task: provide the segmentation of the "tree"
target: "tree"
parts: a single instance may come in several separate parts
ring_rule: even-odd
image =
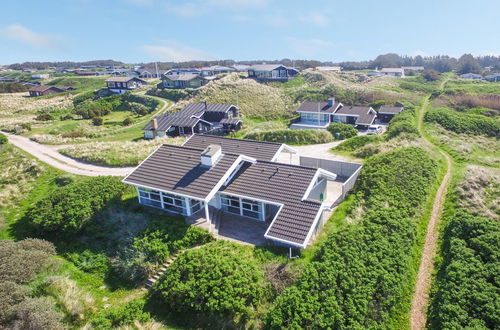
[[[397,54],[393,53],[387,53],[389,54],[380,55],[373,61],[372,66],[373,67],[383,68],[394,67],[399,67],[401,66],[403,61],[401,57]]]
[[[480,74],[481,72],[481,67],[474,57],[470,54],[464,54],[459,58],[458,63],[458,72],[459,74],[470,73],[475,73]]]
[[[433,69],[427,69],[423,71],[422,76],[428,81],[435,81],[439,79],[439,77],[440,73],[437,71]]]

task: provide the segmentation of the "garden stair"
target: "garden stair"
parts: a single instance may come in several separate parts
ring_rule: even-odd
[[[169,266],[171,266],[181,253],[182,253],[188,250],[200,248],[203,245],[198,245],[192,248],[180,251],[170,256],[168,260],[163,264],[157,273],[146,281],[145,285],[144,290],[147,290],[152,287],[155,282],[163,275]]]

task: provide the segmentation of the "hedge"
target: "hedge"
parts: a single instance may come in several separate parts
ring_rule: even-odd
[[[500,300],[500,284],[498,280],[498,271],[500,267],[500,223],[494,219],[470,215],[464,209],[459,209],[453,216],[446,228],[443,247],[443,263],[440,267],[436,282],[436,287],[433,294],[430,309],[430,328],[437,329],[495,329],[500,323],[500,310],[497,305]]]
[[[460,113],[448,108],[440,107],[442,108],[436,108],[426,113],[425,118],[426,122],[433,122],[438,124],[450,131],[468,134],[493,136],[500,137],[500,121],[496,118],[487,117],[479,114],[464,113]]]
[[[355,129],[352,125],[341,123],[331,123],[327,128],[327,129],[332,135],[335,139],[340,140],[347,139],[356,136],[358,133],[357,129]]]
[[[43,198],[28,209],[25,215],[26,219],[31,226],[35,234],[41,233],[45,235],[50,235],[58,238],[67,236],[78,233],[108,202],[120,197],[125,187],[118,179],[111,177],[96,177],[68,184],[53,191],[47,196]]]
[[[274,329],[289,328],[297,329],[306,328],[314,329],[319,328],[352,329],[383,328],[396,310],[408,296],[411,283],[411,251],[416,243],[416,222],[412,219],[418,207],[423,204],[437,176],[437,166],[424,150],[415,147],[399,149],[369,158],[362,171],[351,212],[362,204],[367,210],[360,222],[349,226],[328,236],[313,262],[306,266],[303,272],[295,284],[287,289],[277,298],[267,314],[266,321],[267,327]]]
[[[284,129],[279,130],[267,131],[262,131],[250,133],[245,134],[243,138],[246,139],[254,140],[271,142],[284,143],[294,145],[314,144],[331,142],[333,139],[332,135],[326,130],[316,130],[308,129],[300,130]]]
[[[224,241],[219,241],[209,244],[199,249],[188,250],[181,254],[154,286],[154,290],[161,295],[162,299],[171,309],[180,313],[200,312],[209,317],[227,317],[232,318],[236,317],[243,318],[248,317],[258,305],[263,297],[264,287],[263,275],[257,260],[253,257],[252,250],[247,247]]]
[[[380,140],[379,136],[375,135],[362,135],[358,136],[355,136],[348,139],[340,144],[334,148],[333,149],[333,150],[340,151],[344,151],[351,152],[356,150],[370,143],[376,142]]]
[[[393,117],[390,121],[387,128],[387,138],[390,139],[394,138],[402,134],[405,134],[413,136],[420,136],[420,133],[418,132],[416,114],[414,109],[406,109],[401,112]]]

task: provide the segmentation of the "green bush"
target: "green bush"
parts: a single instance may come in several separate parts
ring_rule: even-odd
[[[8,82],[4,83],[0,83],[0,93],[15,93],[24,92],[28,91],[29,88],[26,86],[19,83],[13,82]]]
[[[393,117],[389,123],[387,130],[387,138],[391,139],[404,134],[416,137],[420,136],[417,126],[415,110],[411,108],[410,109],[406,109],[401,112]]]
[[[28,222],[32,227],[34,233],[38,234],[51,235],[55,238],[61,238],[72,235],[77,233],[109,202],[120,197],[124,190],[124,186],[118,179],[111,177],[96,177],[72,183],[53,191],[47,196],[43,198],[28,209],[25,216]]]
[[[269,310],[266,319],[267,327],[274,329],[289,328],[298,329],[303,328],[316,329],[320,328],[353,329],[381,328],[393,316],[393,312],[409,294],[411,286],[411,250],[415,247],[417,225],[413,219],[417,210],[427,198],[431,187],[437,178],[437,165],[423,149],[413,147],[400,149],[372,157],[367,160],[360,176],[358,187],[350,212],[363,205],[367,210],[361,220],[329,235],[317,254],[313,262],[306,266],[296,283],[284,291],[275,301]]]
[[[52,114],[48,113],[39,113],[35,118],[35,120],[40,121],[49,121],[54,120],[54,118]]]
[[[433,122],[437,123],[446,129],[458,133],[472,134],[475,135],[500,136],[500,121],[496,118],[492,118],[477,114],[465,113],[460,113],[448,108],[435,108],[425,114],[425,120],[428,122]]]
[[[4,134],[0,133],[0,145],[6,144],[8,143],[8,139],[7,138]]]
[[[147,115],[149,113],[149,109],[146,106],[139,103],[133,102],[131,102],[127,104],[129,107],[131,112],[138,115],[143,116]]]
[[[82,93],[73,98],[73,104],[75,107],[83,103],[91,100],[95,97],[95,93],[92,91],[88,92]]]
[[[73,182],[74,181],[73,177],[67,174],[60,174],[62,175],[58,175],[54,180],[55,184],[61,187],[64,186],[65,186]]]
[[[129,93],[124,93],[126,94],[122,94],[122,99],[124,102],[128,102],[132,104],[139,104],[144,107],[145,107],[146,111],[145,115],[146,114],[149,113],[155,110],[156,108],[160,103],[159,101],[153,98],[149,97],[145,97],[140,95]]]
[[[8,281],[20,284],[30,281],[49,263],[50,259],[55,253],[55,249],[53,245],[47,241],[36,239],[27,239],[17,242],[9,240],[0,240],[0,282]]]
[[[93,117],[92,120],[92,124],[95,126],[102,126],[103,124],[103,118],[99,117]]]
[[[122,124],[125,126],[128,126],[132,124],[133,122],[133,120],[129,117],[128,117],[124,119]]]
[[[210,242],[214,238],[206,231],[199,227],[187,225],[182,217],[172,217],[172,219],[165,220],[165,218],[153,220],[139,236],[135,238],[132,247],[136,250],[144,254],[147,262],[156,263],[162,263],[167,260],[170,254],[179,250]]]
[[[357,129],[352,126],[352,125],[341,123],[331,123],[328,127],[327,129],[336,140],[341,140],[350,138],[356,136],[358,133]]]
[[[249,133],[245,134],[243,138],[253,140],[273,142],[284,143],[294,145],[314,144],[331,142],[333,139],[331,135],[328,131],[322,130],[302,130],[280,129],[282,130],[265,131],[261,131]]]
[[[446,227],[443,248],[443,261],[438,274],[430,308],[430,327],[434,329],[495,329],[500,323],[499,294],[498,271],[500,267],[500,223],[493,219],[470,215],[464,210],[460,209],[451,216],[451,220]]]
[[[146,322],[152,319],[150,314],[144,311],[145,300],[141,299],[135,299],[123,305],[105,310],[95,315],[91,321],[91,323],[94,329],[98,329],[107,330],[132,324],[135,321]]]
[[[334,150],[351,152],[356,150],[368,144],[380,141],[380,140],[379,136],[373,135],[361,135],[359,136],[355,136],[348,139],[332,149]]]
[[[159,292],[165,303],[172,309],[180,313],[201,312],[208,316],[221,317],[246,317],[250,315],[252,310],[259,304],[263,295],[264,287],[263,275],[258,263],[254,257],[251,250],[247,247],[223,241],[219,241],[207,245],[199,249],[188,250],[181,254],[154,286],[154,290]]]
[[[102,274],[106,274],[110,267],[110,262],[107,256],[101,253],[95,253],[87,249],[80,253],[70,253],[65,256],[70,261],[74,263],[77,268],[85,272],[92,273]]]
[[[159,97],[170,100],[176,102],[180,101],[181,100],[186,99],[193,95],[194,95],[195,91],[194,89],[166,89],[152,88],[146,92],[146,95],[150,95]]]

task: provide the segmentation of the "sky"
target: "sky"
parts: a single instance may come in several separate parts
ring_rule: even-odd
[[[389,52],[405,55],[431,55],[446,54],[457,57],[464,53],[479,55],[500,55],[500,0],[297,0],[24,0],[1,0],[0,5],[0,65],[28,61],[81,61],[101,59],[112,59],[130,63],[161,61],[218,60],[226,59],[243,60],[310,59],[334,62],[368,60]]]

